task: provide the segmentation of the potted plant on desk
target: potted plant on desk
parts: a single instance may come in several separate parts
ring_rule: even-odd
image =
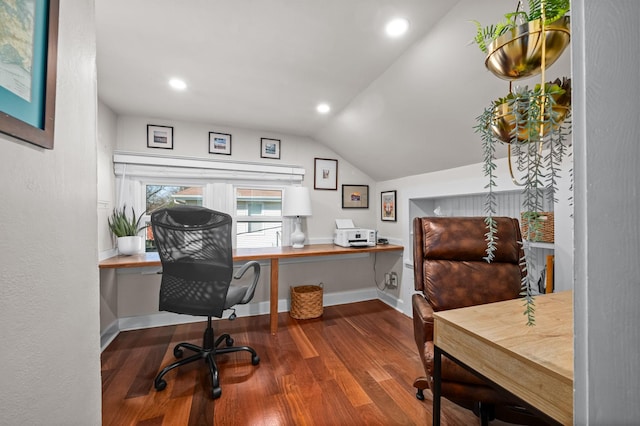
[[[144,212],[137,217],[134,209],[131,207],[131,216],[128,216],[126,210],[126,204],[120,209],[114,208],[112,213],[108,220],[108,224],[111,231],[117,238],[117,245],[119,253],[125,255],[129,255],[136,254],[142,251],[143,243],[143,236],[136,235],[147,226],[139,226]]]

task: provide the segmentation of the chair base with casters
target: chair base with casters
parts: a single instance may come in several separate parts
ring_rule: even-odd
[[[199,360],[204,359],[208,366],[211,378],[212,388],[212,398],[217,400],[221,395],[222,391],[220,386],[218,368],[215,359],[215,355],[243,351],[251,353],[251,362],[254,366],[259,364],[260,359],[255,350],[248,346],[233,346],[234,342],[233,338],[228,334],[223,334],[214,341],[214,335],[212,325],[212,318],[208,316],[208,323],[203,338],[203,343],[201,347],[187,342],[180,343],[175,346],[173,351],[175,358],[182,358],[184,348],[196,353],[188,358],[179,360],[165,367],[156,377],[154,381],[154,386],[157,391],[161,391],[165,389],[167,384],[163,377],[170,371],[177,367],[191,363]],[[224,341],[226,346],[219,347]]]

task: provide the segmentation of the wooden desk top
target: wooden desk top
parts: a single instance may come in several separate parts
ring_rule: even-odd
[[[382,245],[377,245],[372,247],[350,248],[341,247],[333,244],[311,244],[295,250],[292,246],[265,248],[242,248],[233,250],[233,257],[235,261],[242,261],[266,259],[274,259],[318,256],[341,255],[361,253],[403,251],[403,246],[390,244]],[[118,255],[99,262],[99,269],[118,268],[133,268],[138,267],[161,266],[161,264],[158,253],[154,252],[128,256]]]
[[[535,326],[527,326],[524,311],[524,301],[519,299],[446,311],[435,312],[435,345],[510,392],[521,398],[563,424],[573,424],[573,291],[535,296]]]

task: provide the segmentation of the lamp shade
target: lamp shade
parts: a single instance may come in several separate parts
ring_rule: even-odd
[[[309,216],[312,214],[310,197],[308,188],[300,186],[301,187],[289,187],[285,188],[284,193],[283,200],[282,215],[286,217],[305,216]]]

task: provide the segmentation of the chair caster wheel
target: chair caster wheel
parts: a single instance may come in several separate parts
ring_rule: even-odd
[[[182,358],[183,354],[183,350],[177,347],[173,351],[175,359],[176,358]]]
[[[422,389],[417,389],[416,396],[417,399],[421,401],[423,401],[425,399],[424,394]]]
[[[165,389],[167,384],[168,383],[164,380],[162,379],[160,380],[155,382],[155,388],[157,391],[161,391]]]
[[[226,343],[225,343],[227,347],[229,347],[233,346],[234,342],[234,339],[230,337],[229,336],[226,340]]]
[[[255,355],[257,356],[252,356],[252,360],[251,361],[254,366],[259,364],[260,360],[259,356]]]
[[[219,387],[215,387],[217,388],[213,388],[212,395],[213,399],[217,399],[221,396],[222,392],[221,388]]]

